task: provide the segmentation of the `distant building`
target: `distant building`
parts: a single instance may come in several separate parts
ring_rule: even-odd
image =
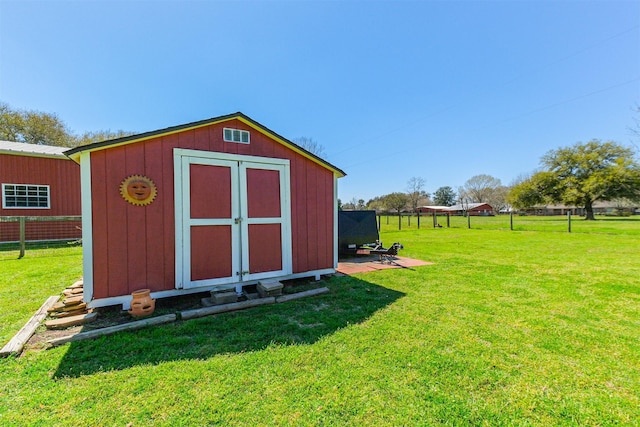
[[[466,204],[460,204],[452,206],[421,206],[416,209],[422,214],[428,214],[437,213],[455,215],[463,215],[467,213],[472,216],[494,216],[495,212],[492,206],[486,203],[470,203]]]
[[[593,203],[594,214],[598,215],[627,216],[635,214],[640,214],[640,204],[632,205],[621,205],[620,203],[612,201],[597,201]],[[586,214],[584,207],[579,207],[560,204],[550,204],[548,205],[539,205],[521,211],[529,215],[538,215],[542,216],[549,215],[565,215],[569,213],[573,215],[582,216]]]
[[[80,167],[62,153],[69,148],[4,141],[0,141],[0,242],[10,242],[19,240],[19,228],[17,222],[12,222],[10,217],[26,216],[31,217],[44,217],[77,216],[81,215],[80,187]],[[26,228],[26,240],[52,240],[80,238],[80,221],[75,222],[56,223],[52,228],[51,223],[42,223],[28,222]]]

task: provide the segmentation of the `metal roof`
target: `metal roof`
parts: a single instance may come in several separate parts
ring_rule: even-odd
[[[39,157],[49,157],[67,159],[67,158],[64,154],[65,151],[69,150],[69,147],[65,147],[42,145],[8,141],[0,141],[0,154],[23,155]]]
[[[446,209],[452,211],[469,210],[475,209],[477,208],[484,205],[490,206],[493,209],[488,203],[483,202],[481,203],[471,203],[459,204],[452,206],[451,206]]]
[[[450,206],[421,206],[421,208],[425,208],[434,210],[449,211],[471,210],[477,208],[481,206],[486,205],[492,207],[487,203],[467,203],[469,204],[459,205],[461,204]]]

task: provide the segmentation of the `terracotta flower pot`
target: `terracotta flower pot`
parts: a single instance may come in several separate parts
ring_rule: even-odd
[[[127,312],[134,317],[139,317],[151,315],[155,309],[155,299],[151,298],[149,289],[140,289],[142,290],[137,290],[132,293],[131,309]]]

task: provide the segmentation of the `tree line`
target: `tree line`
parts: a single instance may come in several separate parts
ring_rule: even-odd
[[[406,191],[392,193],[376,197],[366,202],[355,198],[345,204],[338,200],[339,209],[370,209],[400,212],[405,211],[416,212],[418,207],[427,205],[450,206],[458,204],[465,206],[471,203],[488,203],[497,211],[531,208],[538,205],[560,203],[585,209],[585,219],[595,220],[593,206],[596,201],[616,201],[622,204],[639,206],[640,200],[640,164],[635,150],[612,141],[602,141],[595,139],[585,143],[579,143],[549,151],[540,160],[540,169],[530,174],[521,176],[510,186],[503,185],[499,179],[487,174],[473,176],[456,190],[449,186],[440,187],[432,194],[425,191],[425,178],[413,176],[407,183]],[[67,147],[74,147],[130,135],[134,132],[103,130],[76,134],[55,114],[31,110],[17,110],[0,101],[0,140]],[[324,148],[311,138],[301,137],[296,142],[317,155],[323,155]],[[636,127],[629,129],[636,137],[640,137],[640,120],[636,120]],[[640,106],[635,110],[640,117]]]
[[[405,211],[416,213],[418,206],[436,205],[441,206],[451,206],[457,204],[465,206],[471,203],[487,203],[497,211],[525,210],[540,205],[559,203],[566,205],[584,208],[586,220],[595,220],[593,204],[597,201],[615,201],[618,206],[631,206],[638,207],[640,203],[640,163],[635,159],[636,154],[634,150],[611,141],[604,142],[595,139],[585,143],[580,143],[550,151],[541,158],[541,169],[531,174],[520,176],[511,186],[504,186],[499,179],[485,174],[477,175],[469,179],[456,192],[449,186],[440,187],[433,193],[433,197],[423,189],[425,182],[423,178],[414,177],[409,180],[406,192],[396,192],[376,197],[365,203],[363,199],[342,204],[339,200],[339,207],[343,209],[372,209],[399,213]]]
[[[364,199],[357,200],[353,199],[346,203],[338,202],[341,209],[368,209],[397,212],[402,211],[416,212],[418,207],[425,206],[440,206],[467,205],[471,203],[488,203],[497,210],[502,210],[508,207],[507,195],[509,187],[502,185],[501,180],[490,175],[482,174],[471,177],[464,185],[455,190],[450,186],[442,186],[430,194],[424,190],[425,179],[420,177],[413,177],[408,180],[406,192],[396,192],[376,197],[365,203]]]

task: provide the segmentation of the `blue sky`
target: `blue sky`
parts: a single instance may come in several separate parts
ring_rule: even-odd
[[[324,146],[326,159],[349,174],[338,182],[341,200],[368,199],[395,191],[406,191],[410,177],[423,177],[428,193],[448,184],[455,189],[476,174],[489,174],[509,185],[517,176],[533,171],[546,151],[596,138],[640,145],[629,130],[640,115],[634,111],[640,104],[640,1],[232,1],[0,1],[0,100],[15,108],[57,113],[75,133],[110,129],[143,132],[240,111],[287,138],[310,137]]]

